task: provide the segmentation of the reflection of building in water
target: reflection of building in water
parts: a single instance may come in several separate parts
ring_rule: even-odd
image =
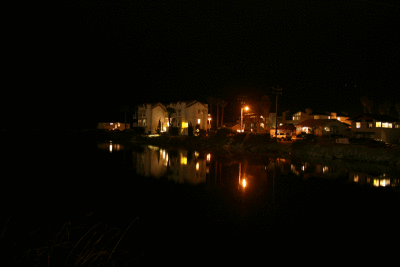
[[[361,184],[368,184],[377,187],[386,187],[390,186],[392,187],[396,187],[400,186],[400,179],[396,177],[396,178],[391,175],[383,174],[371,174],[360,172],[356,172],[350,171],[349,176],[351,181]]]
[[[148,177],[153,177],[158,178],[165,177],[178,183],[198,184],[206,181],[206,161],[204,158],[200,158],[198,152],[189,152],[185,150],[180,150],[169,153],[165,150],[157,147],[147,146],[142,153],[136,153],[136,170],[137,174]]]
[[[113,143],[111,140],[109,143],[101,143],[97,144],[98,149],[103,150],[108,150],[111,154],[114,151],[118,151],[123,150],[123,146],[117,143]]]

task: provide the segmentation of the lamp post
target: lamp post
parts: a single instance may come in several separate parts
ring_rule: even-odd
[[[242,106],[241,111],[241,130],[243,133],[243,109],[245,109],[247,111],[249,109],[247,106],[243,108]]]

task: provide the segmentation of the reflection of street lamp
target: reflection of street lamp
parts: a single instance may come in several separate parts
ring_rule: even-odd
[[[244,108],[247,112],[249,109],[246,105],[246,107],[243,108],[242,106],[241,111],[241,130],[243,133],[243,110]]]

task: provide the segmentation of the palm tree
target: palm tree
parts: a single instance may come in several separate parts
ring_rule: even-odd
[[[391,101],[385,101],[383,105],[383,106],[386,110],[387,112],[388,117],[389,115],[390,108],[394,105],[393,104]]]
[[[379,112],[382,116],[383,114],[384,116],[386,109],[383,105],[380,105],[379,108]]]
[[[261,101],[260,104],[261,108],[261,112],[265,122],[263,131],[265,132],[266,128],[266,121],[269,116],[270,111],[272,104],[268,95],[265,95],[261,97]]]
[[[400,117],[400,102],[396,102],[394,106],[395,106],[396,110],[399,114],[399,119]]]
[[[167,112],[168,119],[169,125],[168,124],[169,128],[169,132],[171,128],[171,118],[172,114],[174,114],[176,112],[174,108],[170,107],[168,107],[166,108]]]
[[[367,105],[368,111],[371,115],[372,113],[373,101],[368,99],[367,102],[366,107]]]
[[[222,109],[221,114],[221,126],[223,126],[223,125],[224,109],[228,103],[229,102],[227,102],[223,100],[222,99],[219,103],[219,105],[220,105]]]
[[[364,107],[364,113],[366,113],[366,110],[368,102],[368,97],[366,96],[362,96],[360,99],[361,102]]]
[[[119,110],[122,112],[124,112],[124,116],[125,118],[124,117],[125,130],[127,127],[126,128],[127,123],[127,113],[131,111],[131,108],[129,106],[125,105]]]
[[[212,107],[216,102],[216,98],[215,98],[211,96],[212,97],[208,97],[207,100],[208,104],[209,102],[210,111],[210,115],[212,119]],[[212,122],[213,124],[213,119]]]

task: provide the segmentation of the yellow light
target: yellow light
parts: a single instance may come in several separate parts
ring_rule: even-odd
[[[246,179],[243,179],[242,184],[243,188],[245,188],[247,184]]]
[[[195,157],[198,157],[199,156],[199,152],[195,151]]]
[[[199,165],[200,167],[199,162],[197,162],[196,165],[196,169],[198,172],[199,169]]]
[[[354,175],[354,182],[358,182],[359,180],[359,175]]]
[[[207,154],[207,161],[209,162],[211,158],[211,154],[209,154],[211,153]]]
[[[244,107],[244,110],[248,111],[249,109],[249,107]]]
[[[181,164],[183,165],[187,165],[187,157],[181,157]]]
[[[201,121],[201,119],[198,119],[197,122],[199,125]]]
[[[182,128],[188,128],[188,122],[182,122]]]

